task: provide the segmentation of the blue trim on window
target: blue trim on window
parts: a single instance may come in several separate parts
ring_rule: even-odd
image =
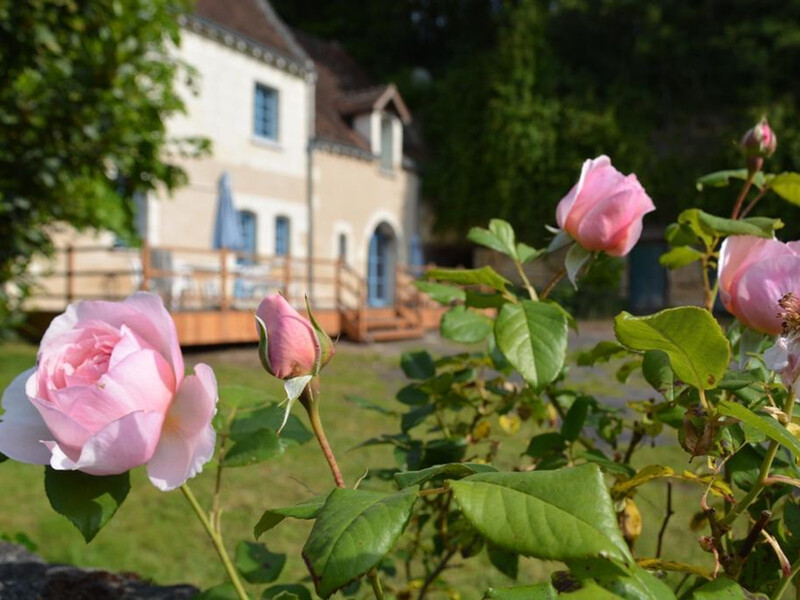
[[[255,87],[254,108],[254,134],[259,137],[272,140],[277,142],[278,136],[278,92],[274,89],[257,83]]]
[[[388,247],[389,241],[387,236],[383,232],[378,229],[374,233],[370,240],[368,260],[368,305],[374,307],[382,307],[388,305],[388,289],[389,285],[388,278]]]
[[[275,252],[276,256],[285,256],[289,254],[290,244],[290,222],[287,216],[278,216],[275,221]]]

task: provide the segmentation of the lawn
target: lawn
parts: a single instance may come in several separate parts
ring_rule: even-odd
[[[38,546],[38,552],[48,560],[119,571],[135,571],[162,583],[191,583],[202,588],[221,582],[225,577],[212,549],[179,492],[163,493],[150,485],[141,469],[133,473],[133,490],[113,521],[88,546],[68,521],[51,510],[43,491],[42,468],[8,461],[0,465],[0,534],[26,533]],[[376,434],[397,431],[396,417],[360,409],[343,399],[349,394],[361,395],[391,410],[403,407],[392,398],[404,381],[396,348],[340,345],[334,361],[326,368],[323,381],[322,417],[347,482],[352,485],[369,467],[393,466],[390,450],[384,447],[355,448],[360,442]],[[258,466],[226,470],[223,496],[225,536],[231,551],[239,539],[252,539],[252,528],[265,509],[294,503],[331,488],[330,473],[313,441]],[[264,390],[264,394],[279,399],[281,387],[259,368],[255,349],[249,348],[187,354],[187,365],[206,361],[214,368],[221,385],[234,383]],[[699,534],[688,532],[686,526],[698,508],[699,490],[676,484],[672,503],[676,511],[666,532],[664,558],[684,562],[700,561],[711,569],[710,555],[703,554],[695,540]],[[266,535],[264,540],[271,551],[288,553],[289,559],[280,581],[292,583],[308,576],[299,553],[310,526],[309,522],[287,521]],[[645,486],[636,498],[644,520],[644,534],[637,544],[637,556],[653,556],[665,504],[665,485],[661,482]],[[478,565],[446,571],[446,579],[457,586],[464,600],[481,598],[486,587],[509,585],[513,582],[492,568],[483,554]],[[23,344],[8,344],[1,346],[0,387],[4,388],[14,375],[34,363],[35,347]],[[636,461],[637,466],[655,463],[670,464],[679,471],[687,467],[684,456],[676,447],[645,448]],[[500,460],[504,468],[514,465],[532,430],[523,429],[516,437],[504,439]],[[526,559],[521,564],[520,581],[533,581],[558,567]],[[202,502],[208,503],[213,478],[209,469],[190,483]],[[584,379],[588,387],[605,378],[594,374]],[[374,487],[386,484],[368,481],[363,486]],[[611,384],[603,395],[614,392]]]

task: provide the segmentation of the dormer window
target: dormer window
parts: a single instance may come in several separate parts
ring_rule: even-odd
[[[278,91],[272,88],[257,83],[255,87],[254,108],[254,135],[259,138],[275,141],[278,141]]]
[[[393,128],[392,118],[384,115],[381,119],[381,151],[380,158],[381,168],[386,171],[391,171],[394,167],[394,151]]]

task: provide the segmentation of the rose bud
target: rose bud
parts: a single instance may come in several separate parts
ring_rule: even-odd
[[[34,464],[48,464],[56,470],[78,470],[93,475],[113,475],[146,464],[150,481],[161,490],[173,490],[198,473],[214,454],[215,434],[210,422],[216,410],[217,386],[213,371],[205,364],[196,365],[194,375],[184,376],[184,364],[174,323],[157,295],[140,292],[121,302],[87,301],[71,304],[64,313],[54,319],[41,340],[36,366],[15,378],[2,396],[3,413],[0,423],[0,451],[11,459]]]
[[[748,236],[731,236],[724,241],[720,253],[718,276],[720,297],[725,308],[746,326],[763,333],[776,334],[782,331],[782,319],[779,315],[781,310],[779,302],[784,295],[792,291],[800,291],[800,242],[790,242],[786,244],[777,240]]]
[[[766,117],[763,117],[760,122],[746,132],[741,141],[740,146],[747,160],[748,169],[752,172],[760,170],[763,165],[763,160],[773,155],[777,146],[777,138],[768,123]]]
[[[332,341],[319,325],[308,308],[309,320],[302,316],[279,293],[263,298],[256,312],[257,328],[260,340],[259,355],[263,366],[271,374],[280,379],[292,379],[305,376],[316,376],[335,353]]]
[[[584,162],[578,182],[558,204],[556,214],[559,227],[570,235],[580,246],[589,251],[603,251],[612,256],[624,256],[631,250],[641,235],[643,215],[655,210],[655,206],[634,174],[626,176],[615,169],[606,155]]]

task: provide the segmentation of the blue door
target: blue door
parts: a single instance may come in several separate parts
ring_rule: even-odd
[[[628,302],[630,311],[635,314],[648,314],[662,309],[667,305],[668,281],[666,269],[660,264],[659,259],[666,249],[664,242],[639,242],[629,254],[629,295]]]
[[[387,305],[389,301],[389,283],[388,279],[389,273],[389,259],[388,255],[389,245],[389,240],[386,234],[377,228],[370,241],[368,263],[368,305],[375,307],[382,307]]]

